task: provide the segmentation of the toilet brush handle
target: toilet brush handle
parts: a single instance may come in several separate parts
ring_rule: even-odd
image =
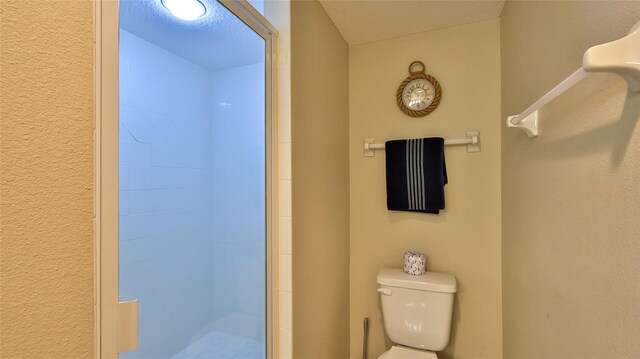
[[[367,359],[368,355],[368,343],[369,323],[369,318],[365,316],[363,323],[364,329],[363,348],[363,359]]]

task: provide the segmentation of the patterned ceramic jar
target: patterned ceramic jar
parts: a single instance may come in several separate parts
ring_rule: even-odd
[[[404,255],[404,264],[403,271],[408,274],[413,275],[422,275],[426,273],[426,254],[416,251],[407,251]]]

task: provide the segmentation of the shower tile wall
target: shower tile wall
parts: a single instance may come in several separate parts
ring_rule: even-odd
[[[265,130],[263,109],[265,105],[264,93],[256,90],[264,86],[265,64],[259,63],[212,72],[212,99],[213,123],[212,127],[213,165],[213,218],[212,222],[214,237],[213,284],[214,297],[218,299],[213,307],[214,328],[237,336],[264,341],[265,315],[265,247],[264,243],[265,225]]]
[[[120,300],[139,299],[139,350],[122,354],[122,358],[167,358],[186,353],[214,333],[239,337],[238,343],[265,343],[265,157],[264,92],[254,90],[264,86],[264,63],[210,71],[121,29],[120,144]]]
[[[212,181],[210,79],[209,71],[125,31],[121,31],[120,147],[120,299],[139,299],[139,350],[122,354],[121,358],[167,358],[208,332],[212,316],[211,257]]]

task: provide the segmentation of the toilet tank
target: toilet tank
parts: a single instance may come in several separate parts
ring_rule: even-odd
[[[389,337],[394,343],[416,348],[433,351],[439,351],[445,348],[449,341],[450,335],[454,295],[456,291],[456,281],[454,275],[432,272],[417,276],[406,274],[401,269],[391,268],[384,268],[379,271],[377,278],[381,300],[385,331]]]

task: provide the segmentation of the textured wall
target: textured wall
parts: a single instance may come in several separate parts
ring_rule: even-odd
[[[499,358],[501,353],[500,194],[500,92],[499,23],[498,19],[359,45],[351,46],[350,59],[351,263],[351,358],[359,358],[362,346],[362,320],[366,316],[371,318],[370,357],[375,358],[391,345],[384,332],[375,275],[381,267],[401,267],[403,251],[414,249],[428,253],[428,269],[454,274],[458,281],[451,341],[440,358]],[[363,157],[363,138],[372,137],[381,143],[388,139],[439,136],[447,138],[461,138],[470,130],[480,130],[482,153],[467,153],[464,146],[447,147],[445,151],[449,183],[445,188],[447,209],[439,215],[387,211],[385,187],[385,155],[380,150],[375,157]],[[408,75],[407,67],[413,60],[422,60],[443,87],[442,102],[436,111],[424,118],[409,118],[399,110],[395,101],[395,91],[402,80]]]
[[[640,134],[636,126],[640,115],[640,94],[628,93],[625,82],[615,75],[591,75],[587,79],[544,108],[541,112],[540,137],[531,140],[521,131],[502,127],[503,190],[503,283],[504,357],[510,359],[561,358],[565,359],[640,358],[640,291],[638,285],[640,274],[640,221]],[[579,67],[584,52],[588,47],[622,37],[640,18],[640,2],[507,2],[501,19],[502,77],[502,119],[519,112]]]
[[[90,1],[22,1],[3,0],[0,4],[0,106],[1,110],[0,133],[1,236],[0,241],[0,358],[89,358],[93,356],[93,235],[92,231],[93,151],[92,133],[93,125],[93,90],[92,5]]]
[[[298,1],[291,4],[292,77],[293,201],[293,317],[293,358],[304,359],[339,359],[348,357],[349,343],[349,232],[348,91],[348,47],[318,1]]]

